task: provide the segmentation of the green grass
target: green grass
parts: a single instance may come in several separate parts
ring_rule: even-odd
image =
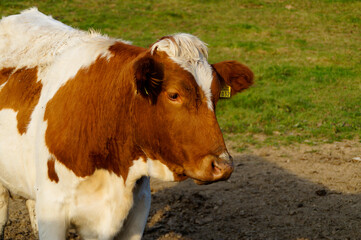
[[[140,1],[125,0],[121,1],[99,0],[38,1],[2,0],[0,4],[0,14],[5,15],[13,14],[32,6],[37,6],[39,10],[65,23],[81,29],[93,28],[111,36],[118,37],[132,41],[135,45],[148,46],[162,36],[177,32],[188,32],[196,35],[209,44],[210,52],[210,62],[234,59],[247,64],[255,72],[256,82],[252,88],[230,100],[221,101],[217,107],[217,115],[226,139],[239,142],[237,150],[242,151],[252,144],[258,146],[288,144],[298,142],[313,144],[325,141],[329,142],[361,137],[361,1],[351,0],[316,0],[292,1],[272,0],[216,1],[196,0],[178,1],[174,0]]]

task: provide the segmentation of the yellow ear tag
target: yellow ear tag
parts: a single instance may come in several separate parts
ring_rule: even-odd
[[[222,88],[220,92],[220,98],[230,98],[231,96],[231,87],[225,84]]]

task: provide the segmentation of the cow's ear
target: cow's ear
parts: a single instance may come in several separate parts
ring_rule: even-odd
[[[159,95],[162,89],[163,75],[164,77],[163,70],[163,65],[157,62],[150,56],[146,56],[141,58],[134,63],[133,67],[134,71],[134,75],[136,83],[137,91],[139,93],[144,97],[149,99],[153,104],[156,103],[158,95]]]
[[[254,75],[252,71],[246,66],[236,61],[224,61],[218,63],[212,64],[212,66],[217,73],[221,83],[221,85],[228,84],[231,88],[231,95],[233,95],[241,91],[250,87],[253,83]]]

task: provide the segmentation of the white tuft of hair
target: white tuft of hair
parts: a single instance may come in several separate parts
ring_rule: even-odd
[[[178,33],[162,39],[152,45],[151,50],[151,54],[154,54],[154,51],[162,51],[166,53],[172,60],[178,64],[184,69],[190,72],[194,77],[197,83],[201,88],[205,94],[207,100],[207,104],[209,109],[213,110],[213,105],[211,99],[212,96],[211,91],[211,84],[213,79],[211,66],[207,63],[208,53],[208,49],[205,43],[196,37],[190,34],[184,33]]]
[[[208,57],[208,50],[206,44],[196,37],[190,34],[184,33],[178,33],[162,39],[157,42],[153,45],[151,49],[152,55],[155,49],[166,52],[170,57],[186,61],[197,61],[205,59],[205,61]]]

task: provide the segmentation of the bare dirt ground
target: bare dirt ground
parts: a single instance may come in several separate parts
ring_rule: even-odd
[[[143,239],[155,239],[166,240],[183,239],[187,240],[210,239],[218,240],[226,239],[361,239],[361,158],[361,143],[357,141],[346,141],[315,146],[297,145],[279,148],[267,147],[259,149],[252,149],[247,153],[241,154],[233,153],[236,168],[231,178],[227,181],[204,186],[199,186],[188,180],[178,184],[161,182],[153,179],[151,185],[153,194],[151,211]],[[26,207],[23,199],[15,199],[11,201],[10,220],[5,230],[5,239],[24,239],[35,240],[36,238],[32,235]],[[69,235],[69,239],[79,239],[73,231]]]

